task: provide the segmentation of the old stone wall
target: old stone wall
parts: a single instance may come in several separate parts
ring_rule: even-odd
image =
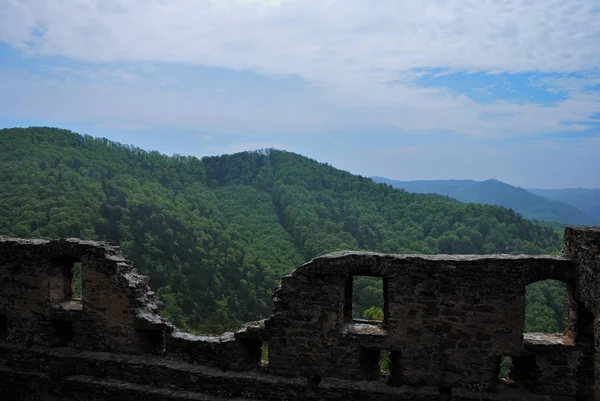
[[[157,314],[158,306],[148,285],[148,278],[137,273],[116,246],[105,243],[71,239],[51,241],[4,238],[0,240],[0,304],[0,334],[11,342],[32,344],[52,347],[67,346],[80,350],[106,351],[120,353],[165,354],[167,345],[170,353],[193,362],[237,369],[258,366],[260,359],[260,334],[254,335],[246,329],[238,334],[240,340],[231,333],[218,337],[202,337],[179,332]],[[73,268],[75,263],[81,263],[81,276],[82,298],[76,298],[74,293],[75,281]]]
[[[129,352],[140,347],[138,324],[143,323],[165,327],[165,322],[155,313],[157,309],[149,297],[151,293],[147,285],[147,278],[134,272],[130,264],[119,252],[118,248],[104,243],[75,240],[48,241],[5,239],[0,242],[0,278],[5,285],[0,286],[0,312],[6,321],[7,337],[13,341],[52,346],[59,345],[70,345],[77,348],[121,352]],[[75,262],[82,265],[81,282],[83,298],[75,298],[73,270]]]
[[[427,385],[446,388],[461,387],[484,389],[493,388],[497,382],[499,359],[504,356],[517,356],[526,352],[523,336],[525,305],[525,287],[533,281],[551,278],[566,279],[566,273],[574,269],[573,263],[561,257],[497,256],[458,256],[384,255],[368,253],[341,253],[323,256],[299,267],[282,281],[282,286],[275,292],[275,310],[267,326],[270,333],[269,368],[272,373],[291,376],[329,376],[357,380],[375,378],[378,374],[378,355],[385,351],[391,352],[390,382],[394,384]],[[386,292],[384,321],[379,324],[367,324],[349,319],[345,312],[351,303],[349,279],[359,276],[383,277]]]
[[[98,400],[126,400],[144,398],[160,400],[215,400],[224,398],[286,400],[587,400],[600,401],[599,358],[600,326],[598,322],[600,254],[600,228],[569,228],[565,234],[565,256],[464,255],[460,256],[390,255],[348,252],[325,255],[295,269],[275,292],[273,315],[265,321],[247,324],[240,332],[211,337],[183,333],[161,318],[146,278],[136,273],[115,245],[73,239],[48,241],[0,238],[0,389],[1,399]],[[567,332],[554,335],[523,333],[526,285],[546,278],[566,282],[569,289],[570,322]],[[352,319],[353,280],[361,276],[381,277],[384,291],[384,321],[365,321]],[[503,383],[497,378],[501,357],[512,357],[511,382]],[[76,298],[73,265],[81,263],[83,296]],[[389,359],[390,373],[380,372],[379,361],[385,355]],[[268,362],[261,363],[262,348],[268,343]]]

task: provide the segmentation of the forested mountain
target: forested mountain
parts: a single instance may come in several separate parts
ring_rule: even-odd
[[[522,188],[512,186],[494,179],[484,181],[462,180],[402,181],[392,180],[380,177],[371,177],[376,182],[383,183],[415,193],[434,193],[448,196],[465,203],[477,203],[502,206],[511,209],[528,218],[544,221],[576,225],[593,225],[600,224],[600,215],[594,215],[579,209],[575,206],[559,199],[552,200],[540,193],[536,194]]]
[[[591,189],[583,188],[570,188],[568,189],[528,189],[528,191],[540,196],[553,200],[569,204],[585,212],[596,219],[596,222],[600,222],[600,188]]]
[[[241,322],[265,317],[270,313],[272,292],[281,276],[297,265],[323,253],[344,249],[404,253],[546,253],[560,250],[562,243],[558,234],[502,207],[465,204],[436,195],[413,194],[348,173],[289,152],[269,150],[200,159],[184,156],[167,156],[57,128],[0,129],[0,210],[0,235],[49,238],[78,237],[118,242],[140,271],[150,275],[152,285],[166,305],[164,314],[179,326],[206,332],[216,332],[234,327]],[[553,314],[551,307],[541,300],[545,313]]]

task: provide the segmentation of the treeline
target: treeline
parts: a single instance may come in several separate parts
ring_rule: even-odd
[[[0,235],[49,238],[78,237],[118,242],[140,271],[150,275],[152,285],[166,305],[164,314],[179,326],[204,332],[217,332],[235,327],[242,322],[266,317],[270,313],[272,292],[281,276],[297,265],[323,253],[345,249],[401,253],[547,253],[561,249],[561,238],[550,227],[543,227],[501,207],[463,204],[440,196],[410,194],[292,153],[272,150],[200,159],[184,156],[168,156],[60,129],[31,127],[0,130],[0,149],[3,159],[0,168]]]

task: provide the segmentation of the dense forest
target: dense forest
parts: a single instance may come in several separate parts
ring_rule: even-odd
[[[289,152],[268,150],[199,159],[186,156],[170,156],[59,129],[31,127],[0,130],[0,151],[3,158],[0,169],[0,235],[46,238],[77,237],[117,242],[139,270],[151,277],[151,284],[165,305],[163,313],[180,327],[206,333],[217,332],[237,327],[240,323],[268,316],[271,306],[271,295],[280,278],[295,266],[323,253],[344,249],[402,253],[558,253],[562,244],[560,236],[550,227],[543,227],[505,208],[462,203],[437,195],[413,194],[355,175]],[[557,283],[543,282],[528,291],[528,310],[536,313],[527,323],[527,330],[557,331],[564,327],[564,289]],[[375,290],[366,283],[357,296],[361,309],[368,313]]]

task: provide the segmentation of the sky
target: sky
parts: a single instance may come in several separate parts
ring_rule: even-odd
[[[600,187],[600,0],[101,0],[0,0],[0,127],[41,125],[59,127],[170,154],[213,155],[265,148],[287,149],[363,176],[380,176],[402,180],[435,179],[498,179],[517,186],[543,188]]]

